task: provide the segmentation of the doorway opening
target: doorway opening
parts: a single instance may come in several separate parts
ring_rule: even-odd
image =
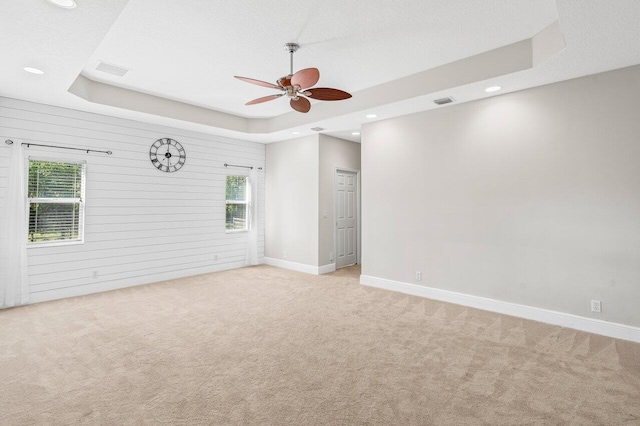
[[[359,171],[347,169],[337,168],[335,172],[334,183],[335,245],[335,253],[336,269],[361,263],[360,262],[359,256],[360,240],[359,220],[360,214],[359,183]]]

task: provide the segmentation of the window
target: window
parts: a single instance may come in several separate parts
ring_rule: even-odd
[[[29,159],[28,191],[29,213],[28,241],[30,244],[60,242],[83,242],[85,163],[46,161]]]
[[[233,231],[248,230],[248,217],[247,176],[227,176],[226,181],[226,231]]]

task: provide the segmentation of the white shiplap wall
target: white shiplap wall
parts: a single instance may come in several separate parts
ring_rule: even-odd
[[[69,146],[114,151],[112,156],[33,147],[26,149],[26,154],[33,157],[87,160],[85,228],[85,244],[28,248],[30,302],[36,302],[96,292],[244,266],[246,257],[247,233],[225,234],[225,175],[230,174],[245,174],[247,169],[225,168],[224,163],[265,167],[265,145],[211,135],[0,97],[0,198],[6,197],[9,151],[4,140]],[[161,172],[151,165],[148,153],[151,144],[160,137],[171,137],[184,145],[187,155],[185,167],[174,173]],[[258,242],[260,260],[264,255],[264,169],[259,171],[259,225]],[[0,253],[0,264],[5,257],[7,253]],[[0,221],[4,216],[4,211],[0,209]],[[98,278],[93,277],[93,271],[98,271]]]

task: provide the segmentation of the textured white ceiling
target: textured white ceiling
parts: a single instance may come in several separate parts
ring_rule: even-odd
[[[289,57],[283,46],[287,42],[298,42],[302,47],[294,56],[294,70],[316,66],[321,72],[320,86],[334,87],[354,92],[530,37],[557,19],[555,0],[493,0],[478,2],[463,0],[406,0],[400,3],[383,0],[355,1],[333,0],[284,2],[273,0],[251,1],[205,1],[131,0],[83,70],[84,75],[98,81],[236,114],[253,117],[270,117],[290,111],[287,99],[282,99],[249,107],[243,105],[249,100],[275,92],[267,88],[254,86],[232,79],[235,74],[273,82],[289,72]],[[124,78],[115,77],[94,70],[98,59],[132,69]]]
[[[48,103],[59,103],[68,89],[114,23],[127,0],[78,0],[81,6],[71,10],[60,8],[44,0],[21,0],[17,1],[3,0],[0,4],[0,95],[9,96]],[[46,71],[44,76],[35,76],[22,71],[25,66],[35,67]]]
[[[268,89],[233,80],[235,74],[272,81],[288,72],[288,57],[281,45],[292,40],[303,46],[295,57],[295,69],[313,66],[321,69],[320,85],[344,89],[357,95],[359,90],[527,38],[558,18],[567,46],[565,50],[532,69],[376,108],[379,119],[435,108],[432,99],[448,95],[464,102],[640,63],[640,0],[557,0],[509,0],[489,0],[478,2],[459,0],[407,0],[402,2],[345,0],[283,2],[263,1],[179,0],[77,0],[78,8],[70,10],[59,9],[44,0],[0,1],[0,95],[252,140],[269,141],[291,138],[293,130],[309,135],[309,128],[319,125],[337,136],[357,140],[351,133],[367,120],[361,110],[328,120],[314,121],[313,108],[307,124],[267,135],[249,135],[87,102],[66,91],[80,72],[98,81],[249,117],[270,117],[289,112],[286,100],[245,107],[245,101],[271,93]],[[132,69],[123,79],[93,70],[98,59]],[[41,77],[22,72],[23,66],[35,66],[47,72]],[[484,88],[497,83],[505,88],[489,96]]]

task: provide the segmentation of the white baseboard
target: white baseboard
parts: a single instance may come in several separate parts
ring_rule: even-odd
[[[204,274],[240,268],[248,266],[245,261],[241,261],[186,270],[170,272],[159,274],[138,276],[129,278],[64,288],[30,294],[29,304],[51,301],[65,298],[74,297],[132,287],[177,279]]]
[[[336,271],[336,264],[334,263],[330,264],[329,264],[318,267],[318,274],[320,275],[333,272]]]
[[[336,267],[335,263],[327,265],[319,266],[315,266],[304,264],[272,258],[264,257],[264,263],[268,265],[296,271],[314,275],[319,275],[324,274],[335,271]]]
[[[583,331],[606,336],[640,343],[640,328],[581,316],[524,305],[460,293],[364,275],[360,275],[360,284],[455,304],[513,316]]]

